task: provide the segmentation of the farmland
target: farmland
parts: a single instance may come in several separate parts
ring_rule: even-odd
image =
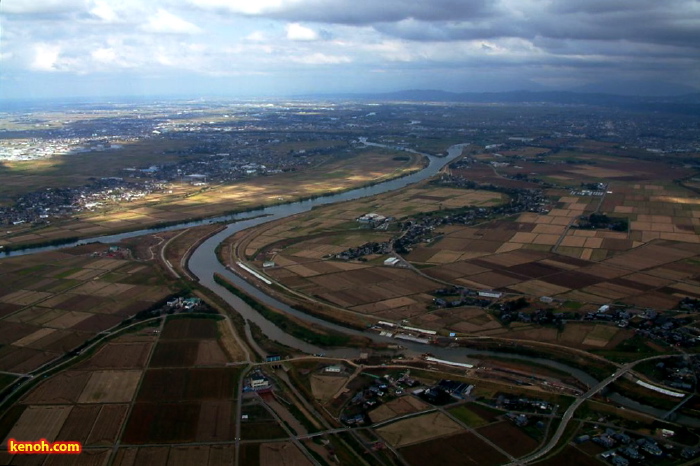
[[[97,244],[0,260],[0,369],[7,399],[0,416],[0,438],[82,441],[85,452],[75,459],[12,456],[0,450],[0,463],[143,465],[471,464],[487,466],[520,461],[548,444],[567,409],[596,383],[624,369],[625,375],[588,399],[572,414],[560,442],[538,464],[598,464],[602,452],[627,445],[649,453],[656,441],[663,450],[658,465],[682,464],[681,451],[698,448],[696,379],[698,310],[700,306],[700,209],[695,152],[676,151],[678,140],[668,133],[661,139],[673,149],[658,155],[615,135],[636,126],[613,127],[593,116],[578,126],[576,105],[559,108],[480,106],[448,107],[435,105],[359,105],[351,110],[276,107],[230,118],[220,110],[159,121],[164,126],[119,152],[77,154],[39,161],[32,175],[27,162],[0,166],[0,206],[7,207],[15,195],[57,185],[60,176],[73,188],[84,185],[103,160],[105,175],[152,182],[172,177],[146,196],[41,222],[9,222],[0,244],[6,247],[141,228],[317,196],[404,175],[426,162],[411,147],[442,154],[450,143],[474,142],[435,178],[390,193],[324,206],[234,234],[217,250],[221,260],[261,290],[302,310],[366,333],[357,336],[259,305],[250,295],[244,302],[284,331],[319,348],[311,355],[268,339],[263,325],[205,288],[210,276],[188,272],[186,258],[204,238],[225,228],[217,223],[126,240],[114,248]],[[147,310],[184,291],[205,301],[221,315],[192,313],[182,299],[155,312]],[[275,282],[267,288],[236,265],[239,260]],[[664,398],[635,380],[680,391]],[[268,121],[290,121],[288,131],[266,132]],[[197,126],[203,136],[166,134],[173,128],[189,130]],[[230,167],[246,176],[226,181],[219,175]],[[364,134],[388,148],[364,145],[355,139]],[[547,124],[534,130],[532,115],[544,115]],[[605,131],[600,141],[574,134]],[[152,168],[135,168],[136,151]],[[514,116],[490,129],[490,117]],[[660,410],[639,408],[618,394]],[[42,372],[60,359],[65,365]],[[630,370],[626,363],[646,360]]]
[[[466,432],[460,434],[433,440],[403,448],[399,450],[403,457],[408,459],[409,463],[416,466],[438,462],[442,464],[456,465],[483,466],[502,464],[507,458],[495,450],[478,437],[471,433]]]
[[[406,420],[399,421],[377,429],[376,432],[384,438],[391,445],[398,448],[420,442],[457,433],[462,431],[461,427],[447,416],[441,413],[432,413],[423,415]]]
[[[536,440],[529,436],[509,421],[502,421],[477,429],[477,432],[514,457],[522,457],[536,449],[539,444]]]
[[[494,421],[496,417],[493,413],[490,413],[483,408],[477,405],[465,405],[451,409],[449,413],[466,425],[473,428],[480,427]]]
[[[0,260],[0,280],[7,284],[0,292],[0,340],[4,346],[0,352],[0,370],[17,373],[29,373],[75,349],[100,333],[118,325],[124,320],[154,305],[173,293],[168,284],[162,279],[154,266],[127,259],[122,253],[108,255],[105,245],[84,247]],[[125,368],[143,356],[145,349],[130,348],[121,357],[104,355],[104,364],[113,366],[118,363],[112,358],[122,359]]]
[[[236,238],[225,249],[230,249],[234,241],[237,254],[261,265],[263,261],[273,260],[277,266],[265,272],[284,285],[301,292],[337,309],[350,310],[354,315],[396,319],[410,317],[423,313],[432,299],[426,292],[439,287],[439,283],[416,275],[407,270],[380,268],[378,258],[364,263],[329,261],[327,257],[354,246],[373,241],[385,241],[391,236],[390,232],[359,228],[355,219],[369,212],[381,212],[384,216],[402,217],[413,213],[436,210],[446,205],[468,204],[489,206],[502,202],[502,197],[497,193],[422,186],[402,191],[401,195],[381,195],[369,200],[354,201],[333,209],[323,208],[251,232],[242,239]]]
[[[10,226],[9,233],[0,238],[0,246],[11,247],[24,244],[44,243],[64,238],[94,237],[124,231],[138,230],[159,224],[177,222],[193,219],[213,217],[279,203],[341,191],[410,173],[420,168],[422,163],[420,156],[412,156],[405,160],[394,160],[395,152],[382,149],[367,149],[357,148],[350,154],[320,160],[316,166],[308,169],[227,183],[214,183],[203,188],[173,180],[166,190],[155,192],[126,204],[117,204],[96,212],[86,211],[75,216],[55,221],[50,225],[36,228],[26,225]],[[44,177],[30,179],[22,176],[22,183],[14,187],[18,190],[31,190],[40,184]],[[76,178],[75,183],[79,183],[80,179]]]
[[[424,410],[429,408],[429,405],[416,398],[410,397],[402,397],[391,401],[368,413],[373,422],[381,422],[392,418],[401,416],[415,412]]]
[[[635,331],[605,324],[572,323],[561,329],[530,324],[528,319],[512,324],[484,307],[524,296],[528,312],[568,313],[578,320],[602,306],[615,302],[622,309],[654,308],[662,311],[676,307],[681,299],[700,297],[696,279],[700,274],[700,242],[694,218],[700,214],[700,204],[695,193],[672,181],[693,171],[655,161],[593,156],[582,150],[541,159],[534,147],[524,147],[516,156],[531,154],[548,163],[519,162],[516,166],[490,166],[496,159],[492,153],[474,151],[450,170],[450,175],[393,193],[326,207],[237,234],[224,243],[221,259],[230,265],[243,259],[286,289],[285,299],[321,315],[357,325],[370,325],[378,321],[403,322],[441,332],[551,342],[585,350],[612,350]],[[548,201],[540,209],[466,225],[439,219],[468,206],[475,208],[508,204],[507,189],[541,189]],[[470,291],[497,290],[502,297],[501,301],[459,306],[436,305],[436,291],[447,285]],[[427,217],[436,218],[423,239],[399,256],[390,244],[405,233],[404,225]],[[591,228],[586,221],[594,213],[621,220],[627,229]],[[389,219],[381,228],[355,221],[371,211]],[[386,267],[385,259],[398,256],[407,261],[395,267]],[[348,259],[348,251],[367,249],[366,253]],[[597,193],[579,185],[605,186]],[[366,245],[387,245],[383,250]],[[550,306],[537,301],[545,296]],[[527,177],[516,177],[530,169]],[[469,180],[459,184],[460,175]],[[480,183],[490,188],[480,191]]]
[[[325,376],[317,374],[313,374],[310,378],[310,385],[314,398],[322,402],[328,402],[339,392],[342,387],[344,387],[348,379],[346,377],[332,376]]]
[[[155,332],[147,327],[135,333],[127,333],[110,341],[70,368],[44,380],[26,394],[9,411],[11,417],[4,417],[0,434],[4,439],[33,440],[40,439],[81,441],[95,455],[101,446],[113,446],[118,440],[125,446],[145,443],[220,442],[232,441],[234,434],[233,415],[236,403],[239,368],[224,366],[230,360],[221,349],[222,360],[217,364],[207,359],[207,367],[186,366],[172,369],[169,359],[165,358],[167,369],[150,365],[159,345],[189,342],[205,342],[218,348],[222,347],[219,336],[228,329],[219,325],[221,319],[173,316],[164,323],[162,332]],[[150,457],[146,449],[123,448],[119,450],[116,461],[127,461],[126,456]],[[186,461],[187,453],[174,449],[170,453],[171,461]],[[220,445],[211,447],[217,454],[222,453]],[[197,456],[202,452],[195,449],[188,453]],[[214,459],[211,464],[222,464],[223,459]]]
[[[140,384],[131,416],[125,427],[123,441],[127,443],[177,443],[192,441],[230,440],[233,434],[232,415],[236,396],[236,386],[240,371],[236,368],[226,368],[224,363],[229,362],[218,341],[219,321],[214,319],[173,318],[168,320],[153,351],[149,367],[145,372]],[[197,351],[202,344],[210,348],[217,348],[221,357],[218,361],[220,367],[197,368]],[[189,355],[185,359],[182,354]]]

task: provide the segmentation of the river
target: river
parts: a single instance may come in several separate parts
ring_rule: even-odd
[[[224,267],[216,258],[216,248],[224,240],[237,232],[259,225],[311,210],[315,207],[358,199],[396,190],[434,176],[447,164],[461,155],[463,150],[468,144],[459,144],[449,148],[446,157],[437,157],[427,154],[420,154],[428,158],[428,165],[423,169],[407,176],[356,189],[312,199],[273,206],[232,215],[181,223],[163,228],[153,228],[106,236],[85,239],[68,244],[5,252],[4,257],[29,254],[59,249],[92,242],[109,243],[156,232],[180,229],[215,222],[230,222],[225,229],[200,244],[191,254],[188,264],[190,270],[199,280],[202,285],[210,289],[226,301],[247,320],[257,324],[266,336],[294,349],[310,354],[323,353],[329,356],[343,358],[354,358],[358,356],[358,349],[343,348],[327,349],[318,347],[289,335],[264,318],[239,298],[213,281],[213,274],[219,273],[258,301],[309,322],[346,334],[367,337],[377,342],[396,344],[400,341],[373,333],[349,329],[303,313],[268,295],[255,285],[255,279],[250,283]],[[488,356],[497,356],[533,362],[569,373],[588,386],[594,386],[598,381],[583,371],[555,361],[516,354],[461,348],[445,348],[401,341],[405,354],[419,354],[429,352],[442,359],[463,362],[469,357]],[[610,398],[618,404],[661,418],[665,412],[636,402],[614,393]],[[700,421],[679,415],[678,422],[700,425]],[[368,142],[363,137],[362,142],[368,145],[383,147],[388,146]]]
[[[356,189],[333,195],[271,207],[257,211],[257,217],[229,224],[225,229],[203,242],[190,256],[188,264],[190,272],[199,279],[200,283],[226,299],[247,319],[258,325],[267,336],[288,346],[309,353],[322,353],[342,357],[357,357],[357,350],[352,353],[347,349],[328,351],[312,345],[286,334],[239,299],[214,282],[213,274],[218,272],[248,294],[267,305],[277,308],[308,321],[340,332],[366,336],[371,336],[366,332],[354,331],[305,314],[285,304],[266,294],[254,285],[255,281],[250,283],[227,269],[217,260],[215,249],[224,240],[239,231],[293,215],[309,211],[315,207],[340,202],[348,201],[392,191],[426,179],[435,175],[448,163],[461,155],[465,143],[450,148],[446,157],[437,157],[423,154],[429,161],[427,167],[420,171],[407,176],[380,183],[372,186]],[[395,344],[397,340],[383,339]],[[383,338],[372,334],[371,337]]]
[[[266,336],[292,348],[311,354],[324,353],[329,357],[354,358],[358,356],[358,349],[342,348],[324,349],[298,339],[284,332],[223,287],[214,282],[213,275],[219,273],[246,293],[265,305],[276,308],[301,319],[341,333],[371,338],[374,342],[398,344],[397,340],[379,335],[375,333],[349,329],[301,312],[267,294],[257,286],[258,279],[251,277],[250,282],[229,270],[221,264],[216,256],[216,247],[229,236],[246,229],[293,215],[309,211],[315,207],[362,198],[395,190],[426,179],[435,175],[448,163],[460,156],[467,143],[450,147],[447,156],[441,158],[424,154],[429,160],[429,165],[421,171],[408,176],[374,185],[320,198],[271,207],[255,212],[257,217],[230,224],[222,231],[204,241],[191,255],[188,263],[190,271],[199,279],[201,284],[210,289],[229,303],[247,320],[257,324]],[[401,341],[405,354],[419,354],[429,352],[442,359],[462,362],[470,357],[487,356],[497,356],[533,362],[569,373],[588,386],[594,386],[599,382],[584,371],[552,360],[516,354],[464,348],[446,348]],[[638,403],[618,394],[611,394],[610,398],[616,403],[658,417],[663,417],[664,411]],[[679,415],[677,421],[700,426],[698,420]]]

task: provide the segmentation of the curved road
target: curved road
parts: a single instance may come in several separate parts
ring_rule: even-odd
[[[626,364],[620,367],[616,372],[593,387],[587,392],[576,399],[565,412],[559,425],[556,431],[546,446],[545,446],[533,454],[529,455],[509,464],[510,465],[526,464],[534,461],[548,454],[559,442],[570,420],[572,419],[575,412],[582,403],[590,398],[601,390],[627,373],[636,365],[649,360],[662,359],[676,356],[678,355],[661,355],[659,356],[654,356]]]
[[[237,232],[295,214],[311,210],[315,206],[370,196],[400,188],[424,179],[435,174],[448,163],[461,155],[464,145],[450,146],[448,158],[440,159],[429,156],[430,164],[422,171],[402,179],[381,183],[370,188],[363,188],[336,195],[318,199],[274,207],[266,210],[266,216],[253,218],[229,225],[223,230],[205,241],[194,250],[189,260],[189,271],[197,277],[202,285],[210,289],[231,305],[243,315],[244,319],[251,320],[260,326],[269,337],[307,353],[327,352],[330,356],[347,357],[347,350],[325,350],[292,337],[273,325],[241,300],[213,281],[213,274],[218,273],[226,277],[246,292],[266,304],[282,308],[302,319],[327,328],[345,333],[365,336],[381,342],[396,341],[374,334],[348,329],[302,313],[286,306],[281,306],[279,302],[226,268],[216,258],[216,248],[223,240]],[[514,465],[529,463],[545,456],[558,444],[568,424],[578,407],[585,401],[628,372],[638,363],[643,361],[668,356],[656,356],[624,365],[609,377],[593,386],[589,391],[577,398],[562,416],[562,420],[549,442],[535,453],[510,463]],[[401,342],[413,351],[424,352],[429,346]],[[453,355],[460,354],[453,350]]]

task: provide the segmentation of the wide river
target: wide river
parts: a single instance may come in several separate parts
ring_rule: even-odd
[[[460,156],[467,143],[449,147],[447,156],[439,157],[423,154],[429,162],[425,168],[410,175],[370,186],[308,200],[279,205],[242,213],[200,221],[186,222],[165,228],[140,230],[121,234],[85,239],[72,244],[50,247],[34,248],[6,253],[4,257],[47,251],[97,241],[105,243],[117,242],[123,239],[160,231],[179,229],[214,222],[230,222],[225,229],[200,244],[191,254],[188,265],[190,270],[199,280],[202,285],[210,289],[231,305],[247,320],[255,323],[268,337],[294,349],[310,354],[323,353],[329,356],[354,358],[358,356],[358,350],[349,348],[327,349],[318,347],[296,338],[284,332],[213,280],[214,273],[219,273],[245,292],[268,306],[274,307],[308,322],[346,334],[367,337],[377,342],[399,344],[405,348],[402,352],[408,354],[418,354],[429,352],[442,359],[465,363],[469,357],[497,356],[533,362],[569,373],[588,386],[593,386],[598,382],[588,374],[578,369],[555,361],[516,354],[461,348],[445,348],[387,338],[372,332],[363,332],[336,325],[301,312],[264,293],[257,285],[257,279],[251,277],[250,282],[225,268],[216,258],[216,248],[224,240],[239,231],[311,210],[315,207],[358,199],[396,190],[434,176],[447,164]],[[617,394],[613,394],[609,397],[618,404],[662,418],[666,412],[649,406],[643,405]],[[677,421],[690,425],[700,426],[700,420],[679,415]],[[364,138],[363,141],[367,145],[386,147],[379,144],[368,143]]]

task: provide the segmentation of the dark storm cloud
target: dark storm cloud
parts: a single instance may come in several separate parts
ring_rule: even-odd
[[[52,77],[62,73],[80,76],[113,71],[147,81],[154,72],[178,80],[182,69],[206,76],[234,76],[251,88],[267,93],[259,77],[301,88],[317,82],[339,87],[343,80],[327,80],[332,70],[360,88],[368,83],[368,75],[387,89],[401,86],[465,89],[477,82],[488,90],[496,80],[502,88],[519,88],[528,82],[562,87],[607,79],[653,78],[693,86],[700,81],[700,0],[184,0],[0,0],[4,41],[0,56],[0,68],[5,73],[43,73],[49,83]]]
[[[692,7],[692,3],[696,3],[695,0],[666,0],[662,1],[658,0],[584,0],[580,1],[562,0],[553,0],[550,4],[550,11],[561,14],[580,13],[600,14],[641,10],[647,11],[656,9],[661,10],[669,10],[681,7]]]
[[[192,4],[205,9],[212,9],[224,12],[231,12],[254,16],[263,16],[280,20],[296,22],[302,21],[352,25],[368,25],[385,22],[394,22],[412,18],[425,21],[439,21],[455,19],[464,19],[485,16],[493,13],[494,3],[490,0],[432,0],[428,1],[416,0],[316,0],[269,2],[262,1],[259,6],[242,5],[237,2],[228,2],[221,0],[190,0]]]
[[[561,13],[549,12],[531,23],[531,30],[541,36],[562,39],[615,40],[625,40],[643,43],[654,43],[696,47],[700,46],[700,10],[696,9],[659,10],[658,8],[651,7],[647,9],[638,8],[622,11],[615,11],[595,14],[587,12]]]
[[[307,0],[303,1],[275,2],[251,14],[281,20],[353,25],[368,25],[383,33],[396,38],[419,41],[445,41],[516,37],[530,40],[538,36],[557,39],[626,41],[700,47],[700,3],[696,0],[554,0],[547,2],[504,0],[497,2],[489,0],[439,0],[425,1],[385,0]],[[205,6],[208,0],[200,0],[200,6]],[[236,11],[236,7],[231,7],[230,11]]]
[[[549,7],[527,10],[520,14],[508,14],[507,10],[462,21],[456,19],[463,15],[455,13],[452,19],[444,21],[431,21],[414,18],[391,22],[375,22],[374,27],[380,32],[398,38],[417,41],[445,41],[487,39],[503,37],[513,37],[525,39],[545,38],[565,40],[588,40],[621,41],[662,44],[687,47],[700,47],[700,8],[684,1],[672,2],[674,8],[659,8],[664,2],[621,2],[587,2],[572,2],[578,6],[564,8],[565,4],[554,4]]]

